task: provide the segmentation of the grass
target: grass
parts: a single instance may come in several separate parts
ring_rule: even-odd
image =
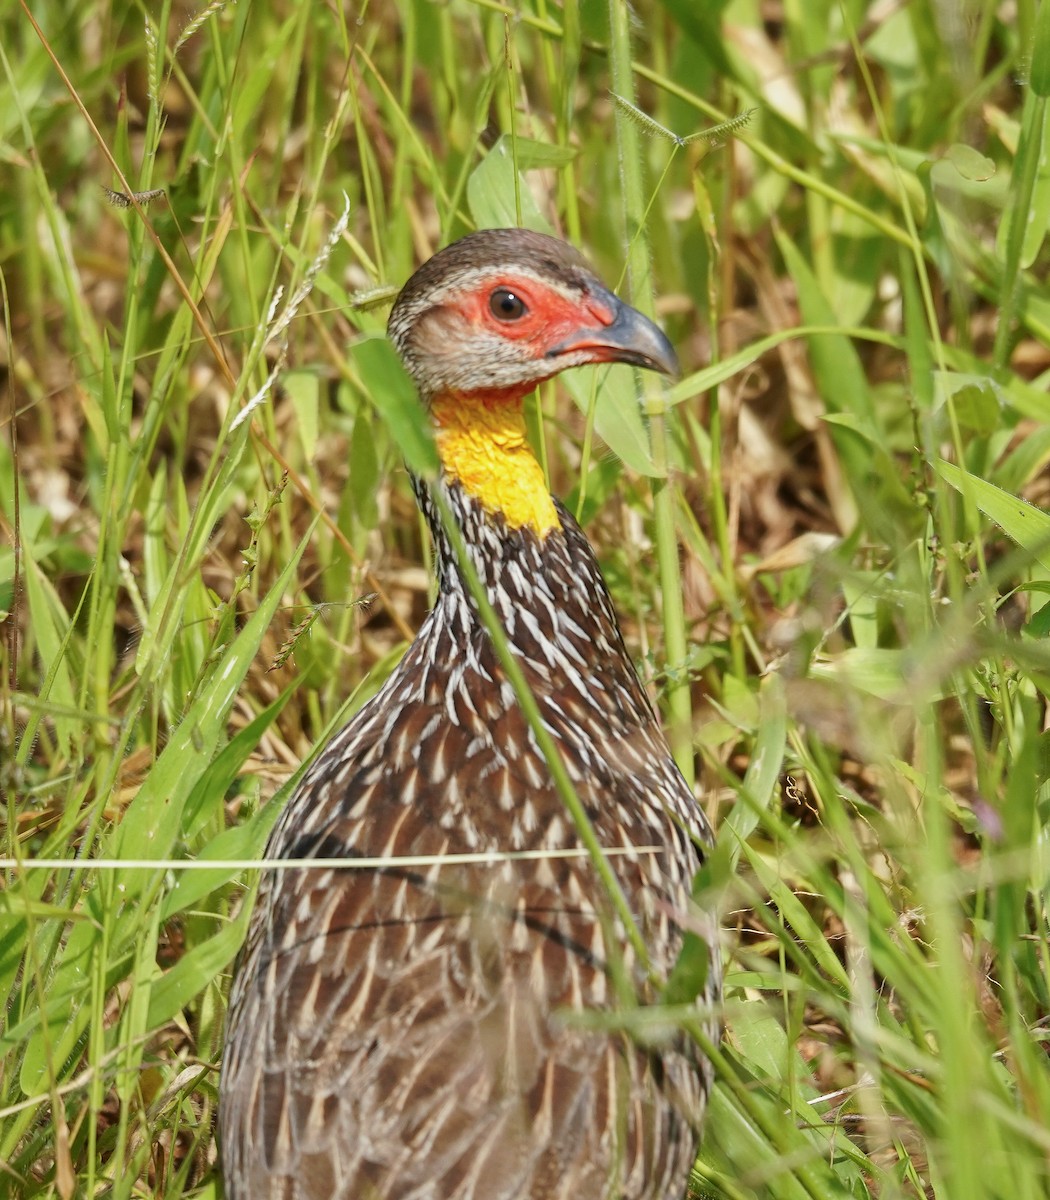
[[[696,1186],[706,1197],[1036,1199],[1050,1190],[1047,720],[1049,607],[1050,305],[1047,270],[1050,5],[938,4],[647,2],[633,21],[619,1],[372,0],[344,13],[338,6],[70,6],[47,1],[0,15],[0,531],[0,765],[6,861],[0,904],[0,1195],[217,1196],[213,1123],[224,1005],[254,860],[302,761],[375,690],[428,605],[427,553],[402,466],[429,455],[418,412],[378,335],[392,291],[435,246],[478,223],[556,228],[661,318],[682,354],[684,379],[637,401],[629,371],[581,375],[543,391],[530,418],[555,491],[579,512],[610,580],[629,640],[663,704],[675,750],[721,832],[703,887],[721,900],[727,947],[726,1032]],[[105,188],[164,194],[126,208],[107,202]]]

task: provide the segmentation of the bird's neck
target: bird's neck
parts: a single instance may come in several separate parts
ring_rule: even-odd
[[[436,443],[445,478],[456,483],[492,517],[500,516],[509,530],[529,529],[541,539],[562,526],[541,468],[528,443],[520,395],[501,391],[437,396],[430,402]]]
[[[429,664],[423,674],[426,687],[444,686],[442,670],[430,668],[440,660],[446,672],[476,654],[481,680],[498,681],[505,677],[489,636],[480,636],[485,623],[445,524],[450,517],[460,529],[462,547],[535,694],[547,695],[566,688],[616,699],[607,718],[634,726],[651,724],[654,715],[626,650],[594,551],[573,516],[551,498],[540,467],[527,444],[520,404],[495,401],[482,409],[473,397],[468,411],[460,398],[430,402],[443,471],[436,481],[412,480],[433,539],[440,592],[426,629],[411,652]],[[587,663],[603,664],[597,674]]]

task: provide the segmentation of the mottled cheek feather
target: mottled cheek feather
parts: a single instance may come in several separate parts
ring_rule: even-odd
[[[561,525],[540,466],[528,445],[520,400],[507,401],[471,395],[437,397],[432,404],[436,443],[445,473],[457,481],[490,512],[501,513],[510,528],[529,527],[542,537]]]

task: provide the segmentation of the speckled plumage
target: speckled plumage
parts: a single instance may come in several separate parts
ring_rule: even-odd
[[[654,1000],[651,982],[634,958],[588,858],[539,858],[356,871],[319,866],[264,874],[231,998],[219,1113],[227,1200],[676,1200],[684,1194],[710,1079],[708,1067],[680,1034],[643,1047],[623,1034],[585,1029],[563,1018],[564,1012],[617,1007],[607,967],[609,936],[642,1003]],[[278,822],[267,857],[311,859],[573,849],[581,844],[464,583],[426,487],[416,488],[435,540],[440,576],[439,599],[398,668],[316,761]],[[558,505],[561,527],[545,535],[510,527],[455,482],[440,481],[481,579],[603,846],[628,851],[610,859],[645,939],[656,978],[666,978],[681,946],[680,923],[709,830],[669,751],[626,650],[592,550],[571,515]],[[713,960],[708,1000],[717,994],[718,972]]]

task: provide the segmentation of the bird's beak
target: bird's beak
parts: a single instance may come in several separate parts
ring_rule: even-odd
[[[620,362],[658,371],[668,375],[678,375],[679,368],[675,351],[666,336],[651,320],[604,289],[591,288],[589,308],[595,316],[595,323],[574,331],[547,352],[547,358],[582,352],[587,355],[587,362]]]

